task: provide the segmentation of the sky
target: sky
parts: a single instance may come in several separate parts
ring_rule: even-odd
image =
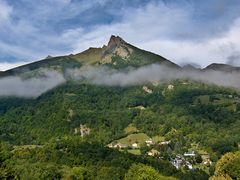
[[[205,0],[201,1],[197,0],[120,0],[116,1],[110,0],[8,0],[0,0],[0,71],[8,69],[24,64],[42,59],[49,55],[54,56],[64,55],[78,53],[90,47],[100,47],[108,42],[111,35],[118,35],[128,42],[143,49],[159,54],[176,63],[182,65],[190,63],[199,66],[204,67],[212,63],[228,63],[240,67],[240,0]]]

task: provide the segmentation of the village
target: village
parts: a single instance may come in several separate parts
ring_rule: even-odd
[[[192,150],[190,150],[181,154],[175,154],[172,149],[171,146],[172,143],[171,140],[165,140],[165,138],[160,136],[155,136],[151,138],[144,133],[140,133],[134,125],[130,124],[126,129],[125,127],[125,133],[132,133],[125,137],[118,140],[114,141],[106,146],[113,149],[118,149],[120,152],[125,150],[129,153],[136,155],[146,155],[151,157],[156,158],[167,160],[177,169],[186,168],[190,170],[194,169],[194,165],[199,164],[203,166],[208,166],[212,164],[209,154],[204,151],[200,151],[196,152]],[[79,134],[82,138],[85,136],[90,134],[90,129],[84,124],[80,124],[79,128],[75,128],[75,134]]]
[[[152,138],[148,137],[146,134],[142,133],[134,133],[136,134],[131,134],[124,138],[114,141],[106,146],[113,149],[117,149],[120,151],[126,151],[133,154],[137,155],[148,156],[153,158],[157,158],[167,160],[177,169],[181,169],[184,168],[190,170],[194,169],[196,167],[201,167],[205,168],[209,167],[212,163],[210,159],[210,155],[206,152],[202,150],[199,150],[198,152],[191,150],[187,151],[183,153],[176,154],[173,150],[171,146],[172,144],[171,140],[164,140],[164,137],[156,136]]]

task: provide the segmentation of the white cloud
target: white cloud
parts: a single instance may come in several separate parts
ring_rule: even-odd
[[[215,37],[206,40],[202,42],[178,40],[155,40],[141,43],[140,46],[144,48],[153,50],[153,51],[161,54],[173,60],[178,63],[193,62],[206,66],[211,63],[215,62],[222,63],[227,63],[228,57],[240,50],[240,19],[235,21],[235,22],[229,31],[228,31],[221,37]]]
[[[49,20],[56,23],[60,20],[72,18],[78,14],[87,10],[98,4],[102,6],[110,0],[103,0],[85,1],[87,0],[73,2],[70,0],[56,0],[50,1],[44,0],[40,2],[38,1],[34,1],[22,0],[22,3],[26,4],[26,7],[18,9],[14,6],[10,6],[6,1],[0,0],[0,55],[11,56],[18,60],[23,61],[28,61],[39,60],[44,58],[48,55],[55,56],[69,54],[73,52],[72,46],[73,42],[78,39],[77,35],[73,35],[76,30],[72,31],[66,28],[62,36],[58,33],[57,29],[53,30],[57,32],[52,33],[51,28],[52,24],[47,24],[48,19]],[[6,69],[5,67],[10,67],[15,66],[10,63],[2,69]],[[77,29],[79,35],[81,27]],[[2,27],[3,19],[5,24]],[[43,25],[45,29],[41,29]],[[14,13],[14,16],[9,16]],[[29,11],[32,13],[29,15]],[[35,5],[37,2],[38,6]]]
[[[207,26],[204,29],[201,24],[194,19],[194,9],[190,6],[167,6],[161,2],[149,2],[146,6],[135,9],[131,8],[120,8],[118,13],[122,15],[121,20],[109,24],[101,25],[97,25],[91,29],[80,26],[70,29],[67,26],[64,31],[54,33],[47,29],[43,32],[36,24],[41,21],[50,20],[69,19],[84,11],[89,10],[97,4],[103,6],[107,4],[109,0],[94,0],[94,2],[84,0],[79,3],[74,3],[70,0],[63,0],[56,2],[58,0],[50,1],[43,0],[37,7],[33,5],[32,21],[25,18],[15,21],[8,20],[8,25],[4,27],[4,32],[7,36],[11,33],[12,42],[4,41],[0,38],[0,53],[11,55],[23,60],[37,60],[45,57],[48,55],[61,55],[73,53],[78,53],[90,47],[100,47],[107,42],[111,34],[119,35],[130,43],[139,47],[159,54],[177,63],[192,62],[205,66],[213,62],[226,62],[229,56],[238,54],[240,47],[240,20],[235,20],[235,23],[225,29],[225,31],[218,32]],[[4,1],[0,0],[0,17],[2,16],[9,20],[13,8]],[[25,1],[31,3],[36,3],[33,1]],[[205,35],[209,32],[211,36]]]
[[[19,97],[32,98],[37,97],[43,93],[65,82],[65,80],[62,74],[56,71],[54,71],[42,70],[39,75],[28,79],[22,79],[21,77],[15,76],[10,76],[2,78],[0,78],[0,96],[15,96]]]
[[[4,0],[0,0],[0,25],[4,25],[2,24],[9,20],[12,10],[12,7],[7,4]]]
[[[36,0],[21,0],[28,6],[28,10],[32,10],[32,13],[30,17],[34,19],[36,22],[40,21],[44,22],[48,20],[50,20],[56,22],[60,20],[66,20],[70,19],[83,12],[90,9],[95,6],[102,6],[106,4],[110,0],[90,0],[92,1],[86,0],[80,0],[76,1],[70,0],[40,0],[42,1]]]
[[[70,32],[77,38],[72,38],[72,42],[67,42],[72,45],[73,51],[75,53],[79,52],[91,46],[101,46],[107,41],[111,34],[121,35],[125,40],[139,47],[159,54],[177,63],[193,62],[205,66],[214,62],[225,63],[228,57],[232,55],[237,49],[240,49],[240,19],[235,20],[235,22],[229,29],[229,30],[223,33],[216,32],[215,35],[210,38],[194,39],[188,38],[183,36],[192,36],[188,34],[195,33],[197,37],[201,31],[192,19],[192,9],[169,8],[162,3],[154,4],[156,3],[149,3],[146,7],[138,9],[125,10],[125,13],[121,22],[108,25],[103,25],[94,27],[93,30],[86,32],[81,29],[71,29]],[[65,33],[61,37],[67,37]]]
[[[102,66],[100,67],[85,66],[80,69],[69,69],[67,76],[68,75],[74,79],[79,80],[84,80],[90,83],[99,85],[118,86],[128,86],[144,84],[150,82],[157,81],[161,83],[179,79],[187,79],[205,83],[218,85],[220,86],[231,87],[239,89],[240,87],[240,73],[236,72],[230,73],[218,71],[203,71],[187,70],[181,71],[183,70],[173,69],[162,65],[156,64],[152,64],[147,66],[141,67],[136,69],[132,68],[125,71],[121,71],[107,67]]]

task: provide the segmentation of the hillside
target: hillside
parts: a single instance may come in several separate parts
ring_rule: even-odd
[[[238,159],[240,139],[240,97],[239,90],[216,85],[184,77],[160,81],[149,80],[125,85],[117,84],[92,83],[90,80],[66,78],[61,84],[34,97],[17,95],[13,96],[0,96],[0,179],[118,179],[132,179],[144,174],[145,179],[160,179],[204,180],[214,175],[221,176],[220,170],[227,169],[226,174],[233,179],[239,177],[237,173],[240,166]],[[147,65],[156,64],[163,64],[168,68],[164,70],[164,75],[169,76],[178,72],[196,71],[201,74],[206,70],[212,70],[232,72],[232,67],[221,65],[212,65],[202,71],[189,65],[183,68],[160,56],[140,49],[126,42],[120,37],[112,36],[107,45],[100,48],[91,48],[79,54],[57,57],[49,57],[43,60],[2,72],[3,80],[9,77],[20,77],[20,81],[15,88],[21,90],[20,84],[30,79],[30,88],[34,89],[34,84],[48,79],[38,79],[38,76],[47,76],[38,72],[43,69],[53,70],[65,77],[70,68],[73,72],[82,73],[79,68],[90,66],[96,68],[86,74],[96,73],[98,67],[105,67],[100,70],[111,72],[103,77],[112,80],[111,74],[115,76],[120,74],[120,78],[129,78],[131,73],[121,74],[132,68],[150,67],[150,71],[157,70]],[[227,156],[230,151],[234,157],[233,171],[228,167],[221,167],[221,161]],[[146,78],[137,71],[133,77]],[[231,165],[231,159],[227,163]]]
[[[45,94],[34,100],[11,98],[1,98],[1,103],[0,122],[1,140],[9,143],[21,149],[13,152],[15,155],[9,161],[26,162],[31,163],[32,159],[15,153],[34,153],[34,157],[38,157],[44,155],[48,159],[55,153],[60,154],[54,158],[66,156],[57,151],[67,148],[63,151],[70,154],[82,149],[81,146],[85,146],[90,152],[93,145],[94,149],[103,148],[104,149],[98,151],[111,151],[102,147],[107,146],[111,142],[125,137],[125,130],[131,123],[137,128],[139,132],[146,133],[149,137],[162,136],[168,141],[171,140],[171,153],[168,152],[155,145],[150,147],[157,149],[163,157],[163,162],[157,162],[157,170],[163,163],[167,163],[168,158],[175,154],[187,152],[189,148],[200,153],[203,151],[210,155],[211,161],[216,162],[219,157],[226,152],[235,150],[240,140],[239,132],[240,128],[239,115],[240,111],[239,106],[239,96],[235,91],[201,84],[181,82],[173,82],[173,90],[170,89],[168,84],[158,86],[146,85],[154,92],[150,94],[145,92],[141,86],[128,87],[124,88],[96,86],[84,84],[68,83],[53,90]],[[199,171],[191,175],[178,172],[175,172],[173,167],[169,164],[171,168],[167,171],[166,169],[158,169],[162,174],[174,176],[183,180],[188,176],[201,176],[206,177],[208,171],[204,172]],[[82,138],[80,131],[80,125],[83,125],[90,129],[90,133]],[[43,165],[47,163],[58,163],[58,159],[47,160],[42,160],[38,159],[39,163]],[[81,160],[75,165],[90,168],[82,165],[86,163],[91,164],[87,159]],[[79,148],[79,150],[70,150],[68,143],[81,143],[71,148]],[[103,163],[110,168],[113,164],[105,164],[103,161],[108,157],[103,156],[99,163]],[[118,165],[122,172],[126,172],[126,166]],[[71,163],[67,156],[62,164]],[[155,166],[153,162],[155,158],[149,158],[150,165]],[[89,156],[89,152],[82,152],[83,157]],[[22,149],[26,145],[34,145],[33,148],[26,148]],[[50,154],[45,154],[50,148],[54,148]],[[145,150],[140,148],[140,153],[146,152],[149,148]],[[114,154],[119,158],[123,155],[119,154]],[[55,143],[60,144],[61,147],[56,147]],[[202,169],[210,167],[201,165]],[[8,168],[18,168],[7,165]],[[133,161],[136,162],[142,162],[147,160]],[[138,106],[145,107],[140,109]]]

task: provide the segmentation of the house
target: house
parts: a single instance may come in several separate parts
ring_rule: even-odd
[[[202,164],[205,165],[211,165],[212,164],[212,160],[211,162],[209,154],[202,154],[201,156],[202,160]]]
[[[153,93],[153,90],[148,88],[147,86],[143,86],[143,90],[148,93],[151,94]]]
[[[111,143],[107,145],[107,147],[112,148],[114,147],[113,143]]]
[[[170,84],[170,86],[169,84],[167,89],[169,90],[173,90],[174,88],[174,86]]]
[[[185,162],[187,163],[185,163],[189,170],[192,170],[193,168],[192,164],[188,161]]]
[[[153,144],[153,143],[152,139],[149,139],[145,141],[148,147],[149,146]]]
[[[171,141],[163,141],[158,144],[160,145],[166,145],[170,144]]]
[[[113,148],[117,148],[122,149],[129,147],[127,145],[120,143],[118,143],[114,145]]]
[[[144,106],[140,105],[141,106],[136,106],[135,109],[145,110],[144,109],[146,108]]]
[[[152,152],[150,150],[147,154],[150,156],[154,156]]]
[[[195,157],[196,155],[194,151],[189,151],[191,152],[185,152],[184,155],[186,157]]]
[[[207,160],[203,160],[202,163],[204,165],[212,165],[212,161],[209,159],[205,159]]]
[[[152,81],[152,85],[156,87],[157,86],[160,84],[160,81]]]
[[[139,145],[137,143],[133,143],[132,146],[134,148],[139,148]]]
[[[189,170],[192,170],[193,169],[193,165],[188,161],[186,161],[182,155],[177,155],[175,159],[171,160],[171,164],[177,168],[175,169],[180,169],[182,167],[188,167]]]
[[[171,160],[171,164],[177,168],[175,169],[180,169],[184,164],[185,159],[183,159],[185,158],[180,155],[177,155],[176,158]]]
[[[156,156],[160,155],[160,152],[154,149],[153,149],[147,153],[149,156]]]

